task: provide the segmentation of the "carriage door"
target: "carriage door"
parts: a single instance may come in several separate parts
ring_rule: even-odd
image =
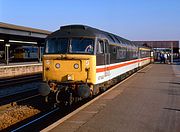
[[[109,73],[108,66],[110,63],[110,56],[108,48],[109,47],[108,42],[107,40],[98,40],[97,46],[97,50],[96,55],[97,53],[96,57],[97,61],[96,59],[97,66],[104,65],[104,77],[103,77],[106,81],[110,79],[108,79]]]

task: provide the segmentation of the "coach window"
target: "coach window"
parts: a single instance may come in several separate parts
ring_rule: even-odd
[[[101,54],[104,53],[104,43],[101,39],[99,42],[98,40],[97,47],[97,54]]]

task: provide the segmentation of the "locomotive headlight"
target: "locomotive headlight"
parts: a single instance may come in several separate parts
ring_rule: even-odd
[[[60,64],[58,63],[56,63],[55,66],[58,70],[60,68]]]
[[[75,63],[77,64],[74,64],[74,68],[77,69],[79,68],[79,64]]]
[[[74,79],[74,75],[70,74],[72,75],[68,74],[67,77],[68,82],[69,81],[73,81]]]

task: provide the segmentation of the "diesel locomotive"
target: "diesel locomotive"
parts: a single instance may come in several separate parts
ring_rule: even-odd
[[[113,85],[126,76],[136,71],[140,68],[150,63],[151,57],[151,49],[146,47],[139,47],[132,42],[128,40],[113,34],[98,29],[83,25],[69,25],[67,26],[63,26],[58,30],[54,32],[47,37],[45,48],[45,52],[43,56],[43,79],[44,83],[41,84],[40,89],[41,94],[46,97],[46,101],[61,104],[72,104],[75,100],[80,99],[91,97],[95,95]]]

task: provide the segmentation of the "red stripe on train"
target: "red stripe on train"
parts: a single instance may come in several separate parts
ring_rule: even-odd
[[[101,72],[108,71],[106,70],[111,70],[122,67],[132,64],[139,62],[141,62],[146,60],[150,60],[150,58],[146,58],[138,60],[137,60],[129,62],[127,62],[122,64],[118,64],[116,65],[103,68],[98,68],[96,69],[96,73]]]

